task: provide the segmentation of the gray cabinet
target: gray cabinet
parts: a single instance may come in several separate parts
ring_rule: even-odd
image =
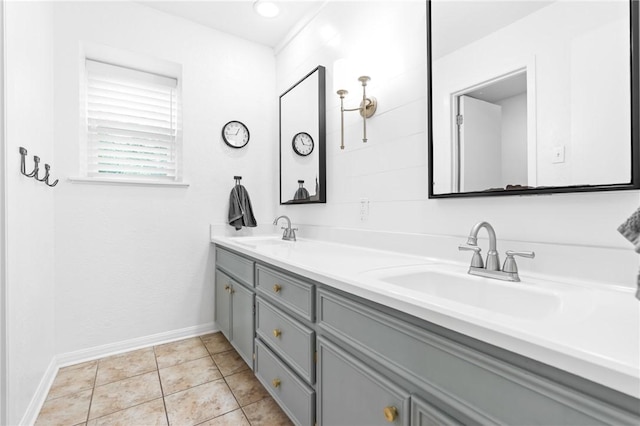
[[[311,385],[315,380],[314,369],[315,335],[314,331],[258,296],[256,303],[256,335],[276,351],[283,360],[302,378]]]
[[[393,381],[363,364],[355,357],[347,353],[321,336],[318,340],[318,423],[322,425],[381,426],[390,424],[408,426],[410,418],[410,394],[394,384]]]
[[[266,346],[260,339],[256,339],[256,349],[255,372],[256,376],[293,422],[298,425],[313,425],[315,420],[315,392],[312,387],[299,378],[282,359]]]
[[[216,259],[216,323],[249,364],[255,346],[255,375],[294,422],[300,425],[385,425],[424,426],[471,424],[614,425],[640,424],[640,401],[579,377],[358,297],[306,279],[270,265],[218,249]]]
[[[248,365],[253,369],[253,345],[255,332],[254,325],[254,316],[255,294],[253,290],[253,262],[232,253],[218,248],[216,252],[215,291],[215,321],[217,326]]]
[[[315,421],[315,391],[313,386],[315,382],[315,354],[316,340],[314,319],[315,307],[315,285],[292,275],[258,263],[256,267],[256,351],[256,376],[294,422],[300,425],[313,425]]]
[[[214,317],[216,325],[229,341],[231,339],[231,297],[230,288],[232,281],[227,275],[216,269],[215,274],[215,313]]]

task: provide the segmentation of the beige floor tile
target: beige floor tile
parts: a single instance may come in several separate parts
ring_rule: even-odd
[[[270,397],[249,405],[242,408],[247,418],[252,426],[271,426],[278,425],[283,426],[294,425],[291,421],[274,400]]]
[[[153,348],[146,348],[112,356],[99,360],[96,381],[97,386],[117,381],[145,373],[153,371],[157,369]]]
[[[246,370],[226,377],[225,379],[232,392],[241,406],[245,406],[270,396],[268,393],[257,379],[251,370]]]
[[[44,404],[35,423],[36,426],[53,425],[74,425],[86,422],[93,390],[90,389],[76,393],[63,396],[55,399],[47,400]]]
[[[223,415],[203,423],[198,426],[250,426],[250,425],[244,414],[241,409],[239,409]]]
[[[215,381],[203,384],[165,397],[165,401],[170,425],[193,425],[214,418],[231,411],[235,410],[240,407],[224,380],[220,379]]]
[[[184,362],[201,358],[207,356],[208,352],[204,345],[199,337],[195,337],[179,341],[161,345],[155,347],[155,352],[159,369],[160,368],[164,368]]]
[[[92,419],[100,417],[162,397],[157,371],[144,374],[119,381],[96,387],[91,405],[90,414],[89,418]]]
[[[222,378],[222,375],[214,363],[210,356],[206,357],[165,368],[159,370],[163,394],[168,395],[180,391],[208,382]]]
[[[233,348],[226,338],[221,332],[201,336],[202,343],[203,342],[210,354],[229,351]]]
[[[168,425],[163,399],[159,398],[121,411],[116,412],[106,416],[91,420],[87,426],[119,426],[142,425],[148,426],[153,425]]]
[[[62,368],[58,372],[50,389],[47,399],[53,399],[65,395],[79,392],[83,390],[92,389],[94,385],[96,374],[97,361],[92,361]]]
[[[249,367],[235,350],[219,353],[213,355],[213,359],[221,373],[225,376],[248,369]]]

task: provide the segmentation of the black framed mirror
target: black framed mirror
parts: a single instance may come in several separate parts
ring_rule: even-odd
[[[640,174],[638,44],[638,1],[575,1],[571,0],[514,2],[494,1],[479,2],[430,0],[427,4],[427,29],[429,198],[473,197],[640,189]]]
[[[279,99],[280,161],[280,204],[295,204],[326,203],[326,86],[325,67],[318,66],[282,94]]]

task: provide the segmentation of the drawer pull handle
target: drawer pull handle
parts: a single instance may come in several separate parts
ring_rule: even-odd
[[[278,388],[279,387],[281,383],[280,379],[276,379],[278,378],[272,380],[272,384],[274,388]]]
[[[396,407],[390,406],[388,406],[384,408],[384,415],[385,419],[389,422],[394,422],[398,415],[398,412]]]
[[[278,338],[280,337],[282,333],[281,330],[277,329],[274,329],[273,332],[274,337]]]
[[[276,284],[273,286],[273,290],[275,293],[279,293],[282,287],[278,284]]]

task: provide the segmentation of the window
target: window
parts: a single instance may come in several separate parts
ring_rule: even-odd
[[[86,59],[86,153],[86,176],[90,178],[104,178],[116,180],[141,180],[151,182],[180,182],[179,157],[180,151],[178,79],[105,63],[98,61]]]

